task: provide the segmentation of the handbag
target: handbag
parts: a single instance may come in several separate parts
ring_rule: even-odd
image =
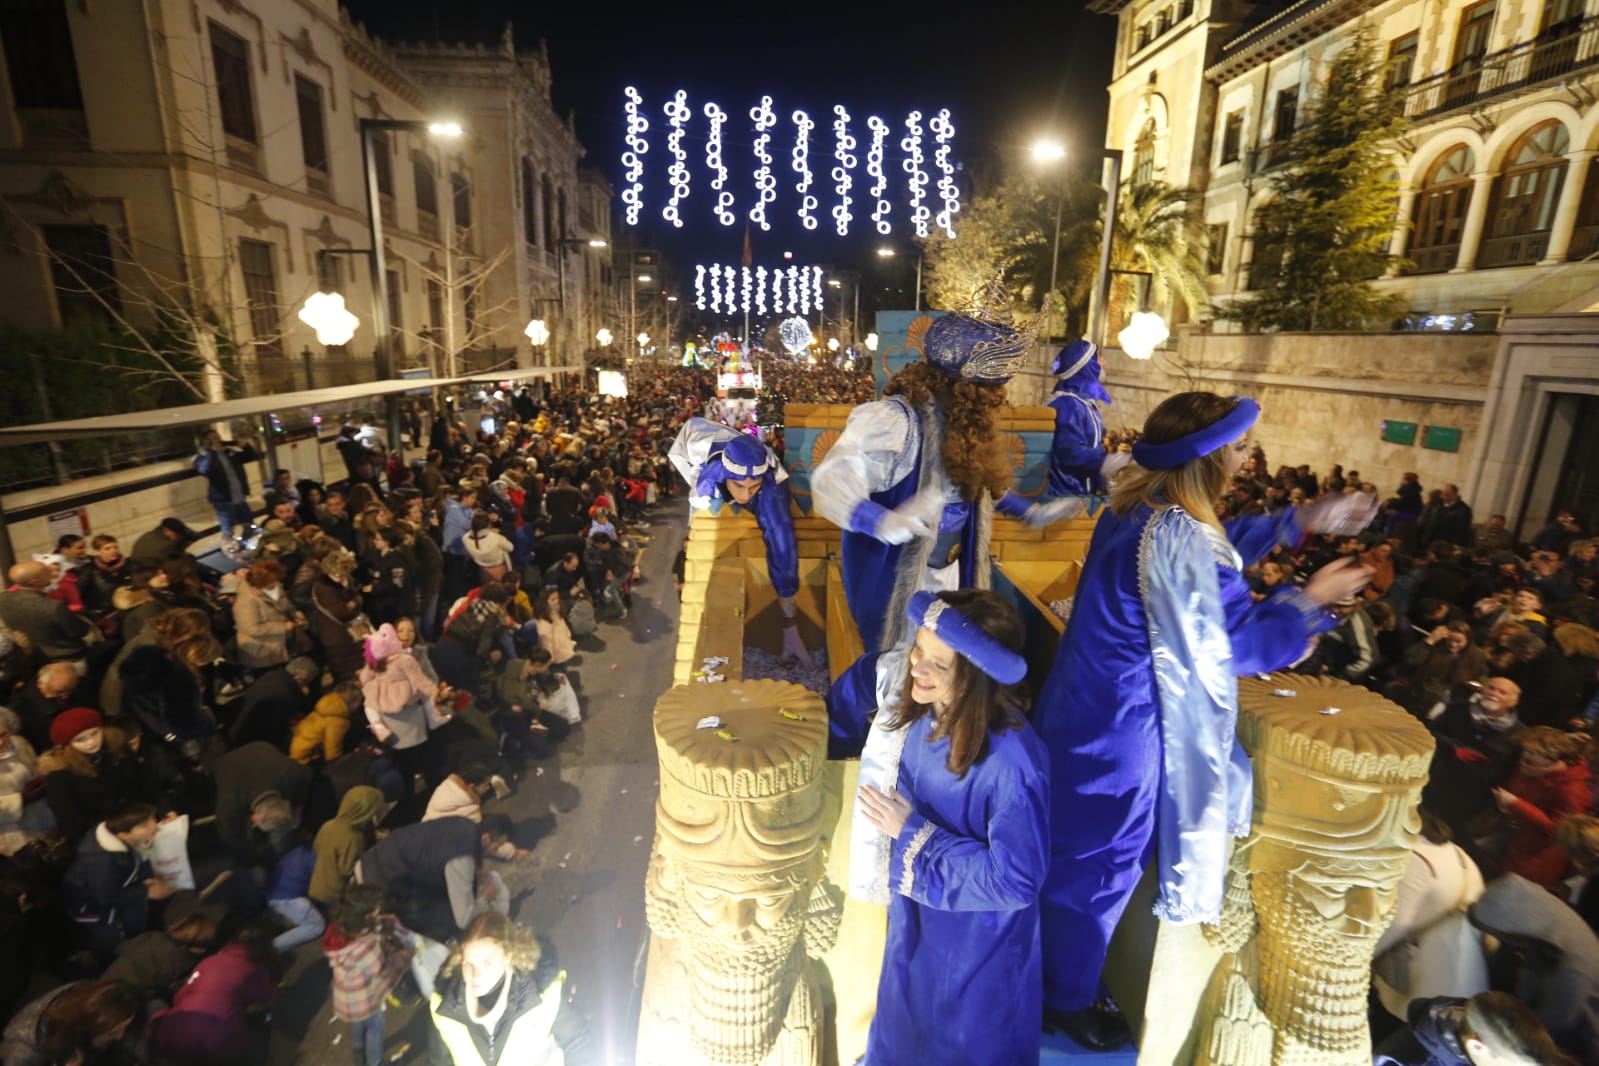
[[[313,601],[319,612],[332,621],[344,627],[350,637],[355,643],[360,644],[373,632],[373,627],[363,612],[359,613],[347,622],[341,621],[313,597]]]

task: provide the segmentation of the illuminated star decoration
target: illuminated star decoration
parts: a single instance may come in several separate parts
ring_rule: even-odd
[[[834,156],[836,163],[831,172],[840,202],[831,211],[839,237],[847,236],[850,221],[854,218],[849,208],[853,202],[850,192],[853,186],[853,179],[850,172],[856,168],[858,160],[854,153],[857,143],[855,137],[849,133],[850,116],[844,105],[834,105],[835,119],[833,123],[836,143]]]
[[[823,166],[836,194],[828,208],[820,205],[812,149],[817,123],[805,109],[787,112],[795,130],[787,167],[795,176],[796,214],[807,231],[819,228],[820,212],[826,212],[839,236],[848,236],[862,191],[871,193],[870,217],[877,235],[892,236],[895,205],[890,197],[890,171],[904,174],[901,196],[907,207],[904,216],[917,236],[926,238],[935,224],[941,235],[953,238],[960,206],[953,143],[956,130],[949,110],[908,112],[901,134],[893,134],[894,125],[875,114],[865,119],[869,137],[858,137],[848,108],[833,104],[831,161]],[[735,194],[726,155],[730,114],[714,101],[691,107],[687,91],[678,90],[661,106],[666,133],[664,177],[669,187],[660,196],[662,219],[679,229],[689,218],[684,202],[690,197],[694,166],[689,163],[685,137],[704,136],[704,163],[710,191],[704,210],[725,226],[735,225],[740,215],[734,207],[746,197]],[[772,96],[766,95],[748,111],[754,167],[753,184],[744,214],[750,223],[770,231],[772,206],[779,200],[773,142],[781,119]],[[639,226],[645,200],[644,177],[649,127],[644,99],[635,87],[624,90],[625,141],[622,199],[626,224]]]
[[[627,151],[623,153],[622,160],[625,169],[624,180],[630,184],[622,193],[626,220],[629,225],[638,225],[643,200],[642,178],[644,169],[643,156],[648,152],[648,144],[642,135],[648,131],[650,125],[640,112],[642,97],[634,87],[630,86],[625,89],[626,139]]]
[[[689,170],[687,164],[687,153],[682,144],[686,124],[693,115],[686,101],[686,91],[679,90],[663,109],[671,128],[667,138],[667,145],[673,159],[667,171],[669,181],[672,187],[671,197],[662,211],[663,218],[679,229],[683,224],[678,205],[689,195]]]
[[[785,350],[792,354],[797,354],[813,344],[814,338],[807,320],[801,317],[792,317],[781,322],[778,329],[779,340]]]
[[[717,194],[715,209],[718,221],[726,227],[735,223],[735,216],[733,212],[734,198],[732,192],[726,189],[728,170],[723,158],[723,127],[729,117],[715,102],[704,105],[704,113],[710,124],[710,131],[707,141],[707,167],[715,175],[709,185]]]

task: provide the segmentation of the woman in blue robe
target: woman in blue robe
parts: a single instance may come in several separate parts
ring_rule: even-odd
[[[1335,625],[1326,606],[1360,589],[1370,575],[1344,562],[1321,569],[1302,591],[1287,587],[1256,604],[1241,573],[1280,544],[1294,543],[1305,533],[1361,529],[1375,510],[1365,498],[1338,497],[1298,512],[1236,520],[1224,529],[1216,518],[1215,503],[1248,455],[1245,435],[1260,413],[1252,399],[1187,393],[1171,397],[1152,412],[1133,455],[1140,467],[1122,475],[1092,538],[1068,627],[1037,702],[1034,722],[1049,751],[1053,788],[1051,866],[1042,901],[1046,1017],[1075,1036],[1092,1038],[1103,1028],[1093,1009],[1107,946],[1128,900],[1150,861],[1158,863],[1156,916],[1174,923],[1215,922],[1219,915],[1230,837],[1247,834],[1253,808],[1250,764],[1236,736],[1236,676],[1281,669],[1304,657],[1311,638]]]
[[[1041,1032],[1041,973],[1039,897],[1049,859],[1049,786],[1046,749],[1023,717],[1026,703],[1015,687],[1025,674],[1022,624],[1014,609],[989,591],[961,590],[915,593],[906,612],[916,629],[905,696],[890,727],[906,732],[893,792],[862,786],[858,800],[864,818],[890,839],[888,875],[892,888],[887,941],[865,1066],[1031,1066],[1039,1061]]]

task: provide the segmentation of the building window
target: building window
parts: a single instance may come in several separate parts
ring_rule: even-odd
[[[1179,20],[1187,18],[1192,15],[1194,8],[1194,0],[1181,0],[1178,16]]]
[[[1143,127],[1135,143],[1131,181],[1134,185],[1146,184],[1153,179],[1155,139],[1155,123],[1151,118]]]
[[[429,326],[426,339],[436,344],[442,345],[444,334],[444,311],[443,288],[439,281],[429,277],[426,281],[426,297],[428,309]]]
[[[380,195],[390,197],[394,196],[394,185],[390,142],[386,131],[374,130],[366,134],[370,139],[371,162]]]
[[[1273,139],[1279,142],[1288,140],[1295,131],[1297,123],[1297,110],[1299,94],[1299,87],[1295,86],[1278,91],[1276,102]]]
[[[528,245],[537,245],[537,223],[538,183],[532,162],[524,157],[521,164],[522,196],[524,239]]]
[[[564,186],[559,189],[558,196],[558,232],[561,238],[565,239],[569,232],[568,190]]]
[[[1416,197],[1413,237],[1408,252],[1416,273],[1438,273],[1453,269],[1457,262],[1459,246],[1471,195],[1474,157],[1468,146],[1458,145],[1443,154],[1430,168]]]
[[[1148,23],[1139,27],[1136,31],[1134,49],[1136,51],[1141,50],[1149,44],[1151,37],[1151,27]]]
[[[1505,170],[1495,184],[1495,196],[1489,211],[1491,222],[1489,237],[1483,242],[1476,266],[1483,267],[1517,265],[1536,262],[1543,257],[1567,166],[1565,155],[1569,148],[1569,135],[1563,124],[1555,119],[1532,128],[1508,152]]]
[[[470,230],[472,226],[471,188],[465,177],[458,173],[452,173],[451,177],[454,217],[454,223],[457,230]]]
[[[390,342],[390,356],[397,364],[404,354],[404,330],[402,308],[401,277],[397,270],[386,270]]]
[[[1451,107],[1469,104],[1477,95],[1481,80],[1482,62],[1488,51],[1496,8],[1496,0],[1486,0],[1463,11],[1457,32],[1451,65],[1445,91],[1445,106]]]
[[[326,194],[329,164],[322,101],[322,90],[320,85],[296,74],[294,80],[299,119],[303,161],[308,173],[308,184],[312,191]]]
[[[209,27],[210,40],[223,130],[226,135],[253,145],[258,142],[251,87],[249,49],[244,40],[212,22]]]
[[[1209,275],[1221,275],[1225,269],[1228,223],[1218,223],[1207,226],[1206,268]]]
[[[110,322],[121,308],[109,233],[106,227],[98,225],[42,225],[40,229],[48,256],[58,312],[62,322],[86,319]]]
[[[415,202],[418,211],[434,216],[438,215],[438,200],[436,180],[431,162],[422,153],[415,153],[413,157],[413,170],[415,189]]]
[[[1241,139],[1245,112],[1241,109],[1230,112],[1225,116],[1223,133],[1221,141],[1221,164],[1235,163],[1240,159]]]
[[[555,223],[555,202],[554,183],[547,173],[542,180],[542,201],[543,229],[547,250],[553,254],[558,250],[558,233]]]
[[[239,239],[239,255],[251,327],[252,338],[257,355],[268,353],[281,355],[283,351],[279,329],[280,313],[273,257],[273,247],[270,243],[248,239]]]
[[[1156,37],[1165,34],[1171,27],[1173,23],[1173,10],[1169,7],[1160,12],[1157,20]]]
[[[61,110],[82,111],[83,105],[65,0],[8,0],[0,9],[0,30],[15,106],[21,109]]]
[[[335,293],[344,291],[342,283],[342,272],[340,266],[340,255],[323,253],[315,256],[315,261],[318,280],[318,291]]]
[[[1419,32],[1412,32],[1390,42],[1387,59],[1384,69],[1382,83],[1385,89],[1391,89],[1408,86],[1412,79],[1419,41]]]

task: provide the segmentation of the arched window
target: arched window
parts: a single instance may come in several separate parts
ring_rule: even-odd
[[[1433,163],[1416,194],[1414,224],[1408,256],[1414,263],[1414,273],[1444,272],[1454,268],[1470,199],[1475,161],[1471,149],[1463,143],[1445,152]]]
[[[538,185],[534,167],[531,160],[525,157],[521,160],[521,181],[524,239],[527,244],[536,246],[538,242],[537,231],[538,205]]]
[[[1482,268],[1535,263],[1544,256],[1567,165],[1565,154],[1569,147],[1569,133],[1559,121],[1553,120],[1532,128],[1508,152],[1503,173],[1496,182],[1490,214],[1489,237],[1483,241],[1476,266]]]
[[[1152,118],[1143,127],[1135,143],[1133,166],[1131,179],[1134,184],[1145,184],[1153,179],[1156,124]]]

